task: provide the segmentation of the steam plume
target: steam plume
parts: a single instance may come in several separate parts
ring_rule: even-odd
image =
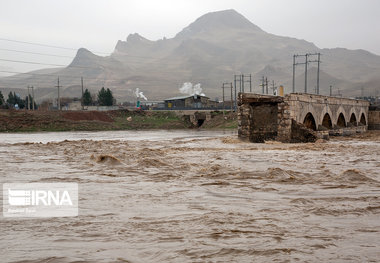
[[[179,89],[180,93],[184,94],[193,95],[198,95],[205,96],[204,92],[203,94],[202,91],[201,84],[199,83],[195,85],[189,82],[185,82],[182,87]]]
[[[140,88],[136,88],[135,93],[135,94],[137,98],[141,98],[145,100],[147,100],[147,98],[143,93],[143,92],[138,89]]]

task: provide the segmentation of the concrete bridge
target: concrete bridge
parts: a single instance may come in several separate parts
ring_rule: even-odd
[[[240,138],[256,142],[262,142],[266,140],[276,140],[284,142],[298,141],[297,138],[303,137],[316,138],[320,137],[325,138],[329,135],[346,134],[366,131],[368,127],[368,114],[369,102],[361,100],[343,98],[301,93],[294,93],[283,96],[285,97],[245,93],[239,93],[239,108],[238,113],[239,129],[238,134]],[[307,128],[311,131],[308,136],[303,128]]]

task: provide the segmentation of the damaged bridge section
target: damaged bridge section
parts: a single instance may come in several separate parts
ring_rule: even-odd
[[[365,132],[368,127],[368,111],[369,105],[368,101],[301,93],[293,93],[285,95],[284,97],[249,93],[239,93],[238,110],[238,134],[239,138],[253,142],[263,142],[267,140],[275,140],[283,142],[312,142],[319,138],[328,139],[329,135],[348,135],[360,132]]]

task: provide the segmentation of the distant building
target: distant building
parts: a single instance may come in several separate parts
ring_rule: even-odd
[[[123,107],[121,106],[116,105],[110,106],[101,106],[98,105],[94,106],[83,106],[83,110],[92,111],[104,111],[117,110]],[[64,110],[73,111],[77,111],[82,110],[82,108],[81,101],[76,100],[63,105],[61,105],[61,109]]]
[[[74,110],[74,111],[78,110],[82,110],[82,108],[81,101],[71,101],[73,102],[69,102],[66,107],[66,104],[64,109],[63,107],[62,109],[65,110]]]
[[[219,102],[215,101],[209,99],[211,98],[201,95],[188,95],[186,96],[182,96],[170,98],[164,100],[165,106],[165,108],[170,109],[205,109],[216,108]]]
[[[164,101],[141,101],[140,104],[141,108],[145,110],[150,110],[161,109],[165,108],[165,104]]]

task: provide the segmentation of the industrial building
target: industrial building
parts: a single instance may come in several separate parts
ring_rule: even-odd
[[[216,101],[210,100],[210,98],[202,95],[198,95],[194,94],[196,95],[191,95],[175,97],[166,99],[164,100],[165,106],[165,108],[170,109],[176,109],[180,110],[185,109],[214,109],[218,106],[218,102]]]

